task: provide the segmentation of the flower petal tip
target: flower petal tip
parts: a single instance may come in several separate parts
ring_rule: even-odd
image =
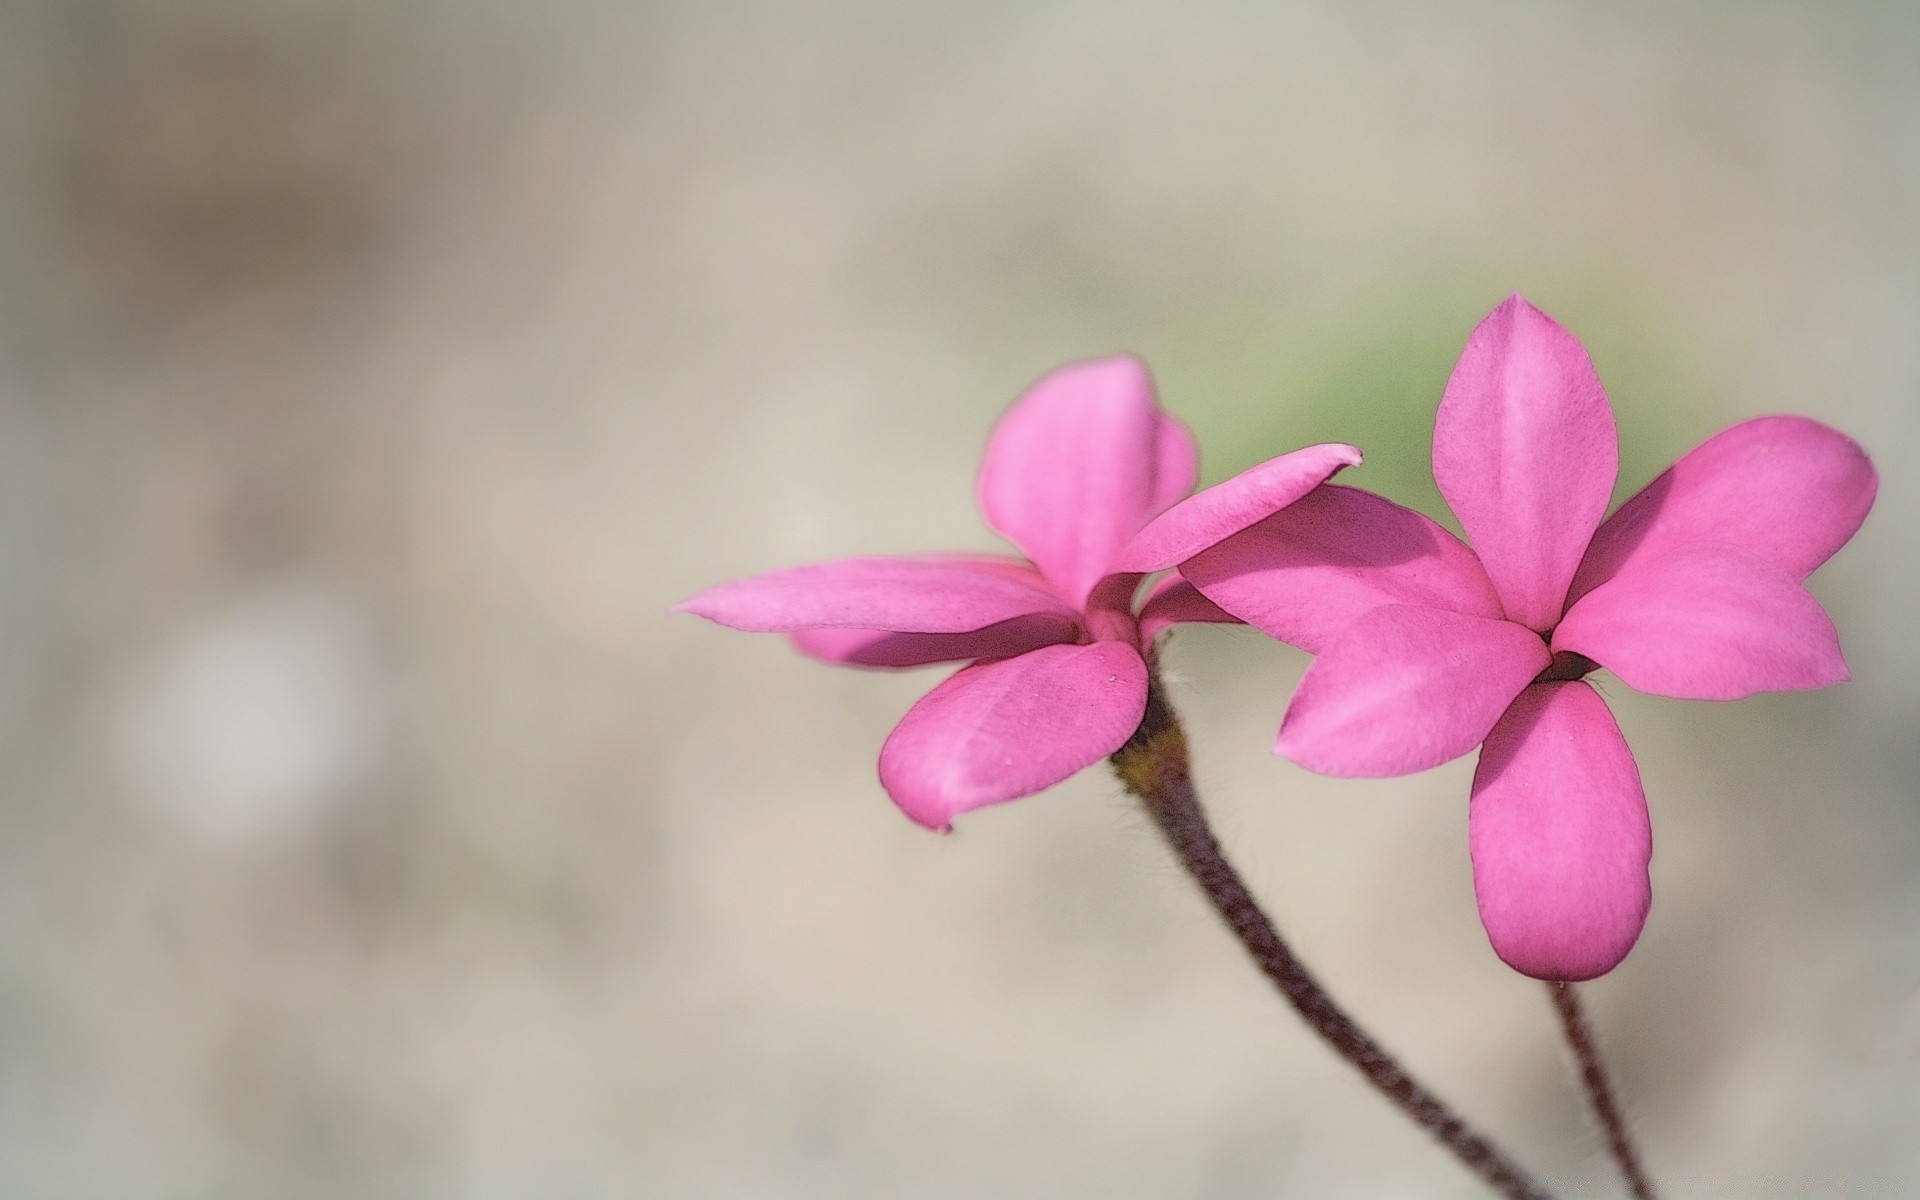
[[[1355,768],[1338,756],[1325,753],[1323,748],[1316,746],[1312,737],[1302,737],[1297,729],[1290,729],[1285,718],[1272,746],[1272,753],[1311,773],[1331,778],[1381,778],[1380,772]]]
[[[903,786],[895,779],[884,750],[878,765],[879,782],[899,811],[919,828],[935,835],[950,835],[953,831],[952,819],[954,812],[934,798],[908,786]]]
[[[1112,569],[1123,572],[1149,572],[1173,568],[1299,501],[1338,472],[1361,461],[1360,450],[1344,443],[1322,443],[1303,448],[1256,465],[1224,482],[1177,503],[1140,529],[1117,555]]]
[[[1307,740],[1300,736],[1297,714],[1292,698],[1290,698],[1270,749],[1273,754],[1303,767],[1309,767],[1302,759],[1311,755],[1311,747]]]
[[[706,608],[704,601],[709,593],[703,592],[673,604],[666,610],[670,615],[689,614],[711,620],[715,619]]]
[[[1524,316],[1544,321],[1556,328],[1560,328],[1559,322],[1532,301],[1521,291],[1515,290],[1499,303],[1489,314],[1485,320],[1490,321],[1497,317],[1509,319],[1516,316]]]
[[[1347,468],[1361,466],[1364,461],[1364,454],[1358,447],[1344,443],[1320,443],[1305,448],[1299,453],[1319,455],[1330,466],[1327,479]]]
[[[902,809],[903,813],[918,826],[927,832],[937,836],[946,837],[953,835],[955,831],[954,826],[950,819],[935,820],[921,817]]]
[[[1590,961],[1566,962],[1527,959],[1519,955],[1510,956],[1496,948],[1496,953],[1507,966],[1519,973],[1544,982],[1555,983],[1578,983],[1587,982],[1609,973],[1620,964],[1631,950],[1631,945],[1616,954],[1610,952]]]

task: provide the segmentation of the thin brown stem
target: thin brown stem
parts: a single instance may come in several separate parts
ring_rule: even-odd
[[[1182,864],[1264,974],[1317,1034],[1372,1084],[1493,1189],[1511,1200],[1549,1200],[1549,1195],[1520,1168],[1410,1075],[1336,1004],[1293,953],[1225,856],[1211,831],[1193,784],[1184,735],[1156,673],[1151,674],[1147,710],[1138,731],[1111,759],[1124,785],[1140,799]]]
[[[1550,982],[1547,986],[1567,1042],[1577,1062],[1583,1086],[1593,1112],[1606,1135],[1610,1150],[1635,1200],[1657,1200],[1653,1186],[1640,1161],[1615,1098],[1574,984]]]

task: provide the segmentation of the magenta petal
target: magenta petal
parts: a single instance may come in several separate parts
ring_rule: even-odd
[[[1240,623],[1238,618],[1226,612],[1209,600],[1188,582],[1175,575],[1168,575],[1157,581],[1139,613],[1140,640],[1143,645],[1149,645],[1158,634],[1173,625],[1181,623]]]
[[[1127,355],[1062,367],[1035,383],[999,420],[988,442],[978,480],[978,499],[987,523],[1025,553],[1065,598],[1080,606],[1098,581],[1113,570],[1114,557],[1150,515],[1160,491],[1157,482],[1162,455],[1177,456],[1176,436],[1164,432],[1150,377],[1141,361]]]
[[[1615,512],[1597,531],[1570,592],[1576,600],[1632,563],[1692,541],[1718,541],[1740,546],[1803,580],[1858,530],[1875,498],[1878,476],[1863,450],[1848,437],[1818,422],[1791,415],[1752,419],[1718,433],[1688,453]]]
[[[1361,462],[1360,451],[1344,444],[1326,444],[1309,447],[1272,459],[1183,501],[1159,516],[1133,537],[1118,558],[1116,570],[1147,572],[1171,568],[1293,503],[1342,468]]]
[[[1351,777],[1380,777],[1407,774],[1436,766],[1466,753],[1481,742],[1509,704],[1551,660],[1543,639],[1516,623],[1404,605],[1388,605],[1359,618],[1317,657],[1301,680],[1283,719],[1275,750],[1291,760],[1321,774]]]
[[[911,668],[937,663],[1011,657],[1051,644],[1076,641],[1081,625],[1070,616],[1054,613],[1036,613],[1007,620],[980,630],[963,633],[899,633],[881,630],[842,628],[806,628],[788,634],[793,646],[807,656],[834,665],[883,669]]]
[[[1849,678],[1834,626],[1816,599],[1782,569],[1737,546],[1700,541],[1640,559],[1575,603],[1554,633],[1553,646],[1590,657],[1637,690],[1679,698],[1733,700],[1761,691],[1801,690],[1826,686]]]
[[[1147,683],[1146,665],[1131,645],[1099,641],[1089,645],[1049,646],[1015,658],[978,663],[960,670],[917,702],[886,740],[878,763],[881,783],[907,816],[926,827],[944,830],[959,813],[1037,793],[1116,751],[1135,730],[1144,712]]]
[[[1437,485],[1463,526],[1502,599],[1507,617],[1538,630],[1548,630],[1561,614],[1569,583],[1606,509],[1617,472],[1617,441],[1613,415],[1599,380],[1581,343],[1517,293],[1493,311],[1473,332],[1447,384],[1436,418],[1432,464]]]
[[[1296,502],[1183,564],[1180,572],[1220,607],[1282,641],[1317,653],[1359,616],[1382,605],[1400,603],[1498,619],[1504,614],[1498,598],[1474,554],[1455,537],[1424,516],[1364,490],[1328,484],[1315,489]]]
[[[813,626],[919,633],[967,633],[1018,617],[1042,612],[1072,618],[1076,612],[1045,587],[1044,581],[1020,564],[992,559],[869,557],[844,559],[778,571],[723,584],[695,596],[675,607],[733,628],[757,632],[784,632]]]
[[[1163,413],[1159,416],[1156,431],[1156,473],[1149,513],[1158,513],[1186,498],[1192,491],[1198,480],[1199,452],[1193,435],[1183,423],[1170,415]]]
[[[1648,869],[1652,850],[1649,817],[1635,761],[1604,701],[1588,684],[1576,681],[1537,684],[1524,690],[1488,736],[1475,773],[1469,815],[1469,840],[1475,890],[1481,917],[1495,952],[1512,968],[1539,979],[1576,981],[1597,977],[1618,965],[1638,938],[1652,900]]]

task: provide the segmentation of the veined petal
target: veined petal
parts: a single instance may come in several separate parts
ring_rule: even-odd
[[[901,669],[946,662],[1011,657],[1048,645],[1076,641],[1081,625],[1071,617],[1060,613],[1039,613],[1013,618],[976,631],[961,633],[898,633],[881,630],[845,628],[806,628],[788,634],[794,647],[808,656],[829,664],[878,669]]]
[[[1161,514],[1131,539],[1117,560],[1117,569],[1146,572],[1171,568],[1293,503],[1341,469],[1361,462],[1360,451],[1344,444],[1323,444],[1306,448],[1272,459],[1187,499]]]
[[[1817,600],[1780,567],[1734,545],[1697,541],[1640,558],[1576,602],[1553,634],[1553,648],[1575,651],[1604,666],[1637,690],[1688,699],[1733,700],[1758,692],[1818,688],[1849,679],[1834,626]]]
[[[1539,631],[1549,630],[1561,614],[1569,583],[1606,508],[1617,473],[1617,437],[1612,411],[1584,347],[1552,319],[1516,294],[1496,308],[1473,332],[1449,380],[1437,413],[1433,450],[1434,480],[1465,530],[1512,619]]]
[[[1182,564],[1181,574],[1223,609],[1282,641],[1317,654],[1360,615],[1387,604],[1408,604],[1497,619],[1504,615],[1499,599],[1474,554],[1454,536],[1424,516],[1364,490],[1329,484],[1316,488],[1296,502]]]
[[[962,669],[918,701],[889,736],[881,752],[878,771],[883,786],[909,818],[932,829],[945,829],[959,813],[1033,794],[1063,780],[1116,751],[1137,727],[1146,706],[1146,667],[1138,652],[1123,642],[1098,642],[1084,646],[1050,646],[1013,658],[978,663]]]
[[[1352,777],[1381,777],[1407,774],[1436,766],[1466,753],[1482,741],[1509,704],[1551,660],[1543,639],[1516,623],[1405,605],[1388,605],[1360,617],[1316,658],[1301,680],[1283,719],[1275,750],[1292,761],[1321,774]]]
[[[1177,623],[1240,623],[1239,619],[1221,609],[1203,595],[1188,581],[1171,574],[1157,580],[1141,609],[1138,620],[1142,645],[1149,645],[1160,632]]]
[[[1877,474],[1861,446],[1834,429],[1800,416],[1769,416],[1749,420],[1722,431],[1687,453],[1599,526],[1569,593],[1575,601],[1633,563],[1693,541],[1717,541],[1739,546],[1782,568],[1796,579],[1804,579],[1851,538],[1865,519],[1877,492]]]
[[[907,633],[968,633],[1014,618],[1041,613],[1074,617],[1076,610],[1055,595],[1035,573],[1010,560],[971,559],[957,556],[917,558],[893,557],[850,558],[787,569],[719,585],[682,602],[674,611],[687,611],[733,628],[756,632],[780,632],[819,627],[863,629]]]
[[[1191,431],[1177,418],[1163,412],[1159,415],[1156,430],[1156,471],[1150,513],[1159,513],[1186,498],[1197,484],[1199,468],[1199,451]]]
[[[1145,365],[1129,355],[1064,366],[1035,383],[997,423],[988,442],[978,480],[978,501],[988,524],[1020,549],[1064,597],[1077,606],[1112,568],[1117,553],[1149,517],[1162,492],[1157,481],[1163,456],[1177,459],[1179,436],[1165,432]]]
[[[1475,773],[1469,813],[1469,841],[1478,911],[1496,954],[1515,970],[1540,979],[1578,981],[1605,974],[1623,959],[1639,936],[1652,900],[1648,869],[1652,850],[1649,819],[1636,762],[1603,700],[1586,682],[1574,681],[1536,684],[1524,690],[1488,736]]]

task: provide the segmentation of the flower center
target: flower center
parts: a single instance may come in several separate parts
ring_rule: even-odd
[[[1104,607],[1090,609],[1085,616],[1085,622],[1089,637],[1094,641],[1121,641],[1138,646],[1139,636],[1137,622],[1130,612]]]
[[[1132,599],[1141,577],[1137,574],[1110,576],[1097,586],[1089,597],[1084,613],[1084,624],[1091,641],[1120,641],[1139,648],[1139,633],[1137,621],[1132,611]]]
[[[1583,655],[1569,651],[1559,651],[1554,654],[1550,663],[1532,682],[1537,683],[1556,681],[1576,681],[1597,669],[1597,664]]]

